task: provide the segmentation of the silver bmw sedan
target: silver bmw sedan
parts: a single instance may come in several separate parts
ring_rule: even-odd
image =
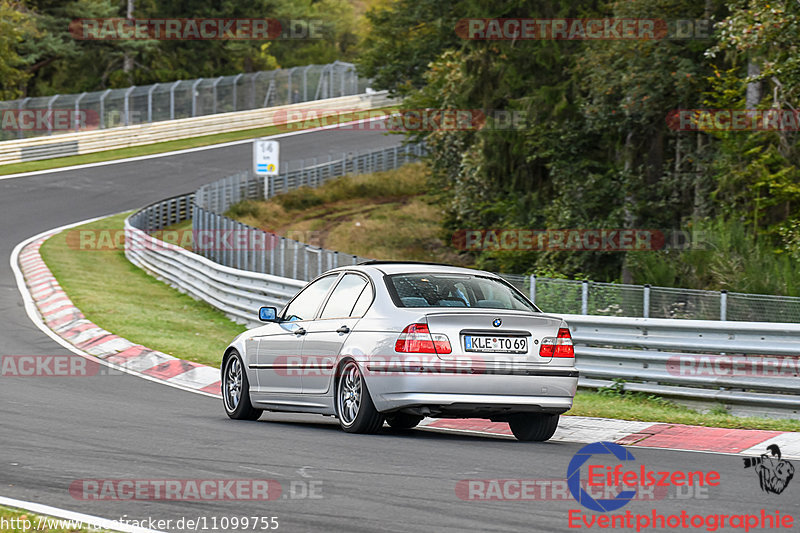
[[[387,422],[393,428],[411,429],[424,418],[482,418],[508,423],[517,440],[545,441],[555,433],[560,414],[570,409],[576,392],[578,376],[569,326],[561,318],[544,314],[519,291],[494,273],[434,264],[374,261],[330,270],[309,283],[281,310],[263,306],[258,313],[263,325],[240,334],[225,351],[221,366],[223,403],[229,418],[247,420],[257,420],[264,410],[313,413],[336,416],[343,430],[353,433],[375,433]]]

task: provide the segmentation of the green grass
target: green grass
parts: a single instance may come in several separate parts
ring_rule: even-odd
[[[800,431],[800,420],[772,419],[749,417],[739,417],[724,413],[719,409],[713,409],[706,414],[685,406],[680,405],[658,396],[627,392],[623,394],[609,388],[598,392],[579,391],[575,398],[573,407],[566,415],[596,417],[680,424],[739,429],[753,429],[783,431]]]
[[[218,367],[223,350],[231,340],[246,328],[229,320],[223,313],[172,288],[147,274],[127,260],[122,250],[102,251],[78,250],[74,244],[68,244],[67,235],[72,229],[47,239],[41,249],[42,257],[72,301],[88,319],[103,328],[131,341],[179,358]],[[117,215],[94,222],[74,229],[122,230],[126,215]]]
[[[58,158],[9,164],[0,166],[0,175],[4,175],[43,170],[47,170],[56,168],[149,155],[240,140],[273,135],[289,131],[295,131],[315,127],[315,124],[306,124],[307,128],[293,127],[287,130],[287,126],[271,126],[246,130],[201,136],[132,147]],[[394,111],[394,107],[369,111],[371,117],[382,111],[388,112]]]
[[[38,515],[27,511],[0,506],[0,518],[8,522],[8,526],[0,528],[0,531],[10,533],[29,533],[32,531],[42,531],[52,533],[89,533],[90,530],[94,533],[99,533],[108,530],[104,530],[81,528],[76,528],[48,527],[48,520],[50,520],[50,524],[54,526],[59,525],[68,525],[73,521],[68,521],[56,518],[48,518],[42,519],[42,515]],[[28,525],[25,521],[31,522]]]
[[[246,201],[233,205],[226,214],[246,224],[317,246],[359,256],[388,260],[407,260],[440,262],[469,266],[468,257],[458,254],[443,237],[442,225],[444,210],[435,196],[428,193],[428,169],[424,163],[413,163],[395,170],[365,175],[347,176],[330,181],[317,188],[304,187],[274,197],[268,201]]]

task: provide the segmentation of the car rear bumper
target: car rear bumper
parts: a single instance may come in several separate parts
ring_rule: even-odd
[[[377,409],[381,412],[403,410],[411,412],[426,407],[431,410],[432,416],[471,416],[531,412],[561,413],[570,409],[577,389],[577,371],[573,368],[564,368],[557,372],[540,370],[538,374],[526,373],[510,374],[506,373],[462,374],[430,373],[381,373],[371,372],[366,375],[366,381]]]

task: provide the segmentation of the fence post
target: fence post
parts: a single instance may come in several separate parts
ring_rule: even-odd
[[[287,104],[291,104],[295,103],[292,92],[292,76],[294,72],[298,67],[294,67],[289,69],[288,73],[287,92]]]
[[[280,276],[285,278],[285,243],[286,239],[284,237],[280,237]]]
[[[18,110],[22,111],[27,103],[31,98],[32,97],[27,97],[19,101]],[[22,128],[18,128],[18,138],[21,138],[20,139],[24,137],[24,132]],[[102,127],[102,124],[99,126]],[[101,112],[101,116],[102,118],[102,114]]]
[[[533,273],[530,277],[530,286],[529,293],[531,302],[535,304],[536,296],[536,277]]]
[[[297,280],[298,268],[298,257],[299,251],[298,246],[299,242],[293,239],[293,261],[292,278]]]
[[[132,85],[124,94],[124,125],[127,126],[130,124],[129,116],[130,112],[130,95],[132,91],[137,87]]]
[[[52,105],[56,99],[60,97],[62,95],[58,94],[57,94],[52,97],[52,98],[48,100],[47,106],[48,114],[49,117],[52,117]],[[49,120],[48,121],[48,135],[52,134],[53,119]]]
[[[147,95],[148,105],[147,103],[148,109],[148,123],[152,123],[152,97],[154,90],[158,87],[159,83],[154,83],[150,88]]]
[[[582,287],[581,310],[581,315],[588,315],[588,281],[584,280],[582,283]]]
[[[217,85],[223,80],[224,76],[221,76],[213,82],[212,89],[213,95],[212,114],[216,114],[217,112]]]
[[[79,110],[79,104],[82,99],[89,93],[85,92],[84,92],[76,99],[75,104],[75,131],[79,131],[80,129]]]
[[[720,290],[720,321],[727,321],[727,290]]]
[[[243,72],[234,77],[233,83],[232,94],[233,102],[232,111],[236,111],[237,109],[237,86],[239,79],[243,76]]]
[[[175,102],[174,91],[177,85],[181,83],[181,80],[174,82],[170,87],[170,120],[174,120],[175,116]]]
[[[192,99],[192,117],[196,117],[197,98],[196,89],[199,84],[203,81],[203,78],[198,78],[192,85],[191,91],[192,91],[191,97]]]
[[[649,318],[650,296],[650,291],[651,285],[645,283],[643,291],[643,318]]]

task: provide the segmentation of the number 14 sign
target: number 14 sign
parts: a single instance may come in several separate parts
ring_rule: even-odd
[[[279,142],[261,138],[254,139],[253,150],[253,166],[255,174],[261,176],[274,176],[279,174]]]

